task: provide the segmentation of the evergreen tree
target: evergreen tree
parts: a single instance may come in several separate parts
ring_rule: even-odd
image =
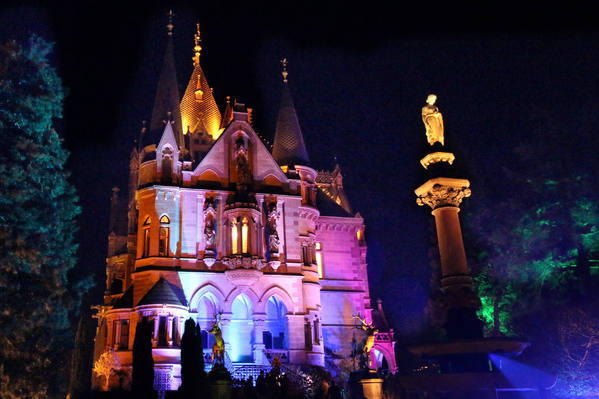
[[[148,319],[143,319],[138,322],[136,329],[133,347],[132,372],[132,389],[136,396],[140,398],[149,398],[152,396],[154,380],[154,363],[152,355],[152,324]]]
[[[68,314],[78,306],[78,298],[69,291],[68,271],[75,266],[77,246],[74,242],[77,216],[80,212],[74,187],[69,182],[65,164],[69,155],[56,131],[52,127],[54,120],[62,116],[64,90],[56,71],[49,65],[48,56],[52,46],[41,38],[33,36],[26,47],[13,42],[0,46],[0,135],[2,142],[0,156],[0,398],[35,398],[59,396],[60,390],[66,389],[68,373],[58,364],[69,363],[68,349],[71,343],[71,327]],[[88,282],[73,287],[72,292],[84,292]]]

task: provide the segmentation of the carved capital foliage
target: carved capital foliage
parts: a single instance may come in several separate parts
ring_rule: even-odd
[[[417,204],[420,206],[429,205],[433,210],[440,207],[447,206],[452,206],[459,207],[463,199],[471,195],[471,190],[467,187],[454,187],[438,184],[434,184],[428,192],[420,194],[416,200]]]

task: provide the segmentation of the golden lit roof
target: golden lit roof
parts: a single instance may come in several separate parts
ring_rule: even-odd
[[[200,51],[201,51],[199,31],[199,26],[195,35],[194,56],[194,69],[180,104],[183,133],[193,132],[205,132],[209,134],[216,140],[222,132],[221,125],[221,115],[213,95],[212,90],[208,84],[206,77],[200,65]]]

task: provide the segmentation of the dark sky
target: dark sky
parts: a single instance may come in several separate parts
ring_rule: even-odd
[[[405,320],[417,320],[425,302],[430,271],[427,250],[430,244],[430,212],[416,206],[413,191],[421,182],[419,158],[425,137],[419,113],[428,92],[438,93],[438,105],[444,116],[447,136],[453,139],[457,153],[469,159],[488,159],[484,164],[468,165],[475,201],[477,184],[508,160],[510,146],[529,130],[532,109],[542,109],[563,126],[573,123],[581,113],[598,111],[599,95],[596,73],[599,69],[597,50],[599,42],[590,9],[549,9],[545,6],[524,8],[506,3],[457,9],[450,5],[420,4],[419,8],[392,9],[364,2],[362,8],[349,8],[349,2],[333,2],[328,5],[266,6],[257,1],[237,5],[231,2],[155,3],[122,3],[99,2],[50,3],[34,2],[4,3],[0,12],[0,40],[23,39],[31,31],[56,42],[55,62],[69,94],[60,130],[72,154],[69,164],[83,209],[80,234],[80,272],[96,271],[103,285],[103,279],[110,187],[125,184],[128,156],[142,119],[149,118],[164,46],[165,14],[170,5],[174,10],[178,73],[182,90],[191,72],[192,38],[196,20],[202,24],[202,65],[221,107],[227,94],[255,108],[257,131],[272,139],[280,92],[279,59],[284,56],[290,60],[290,85],[311,158],[318,169],[332,167],[335,155],[342,168],[350,201],[366,219],[372,294],[385,300],[394,321],[408,330],[416,325]]]

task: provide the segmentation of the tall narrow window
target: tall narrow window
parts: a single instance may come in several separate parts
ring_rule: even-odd
[[[167,317],[165,316],[161,316],[159,317],[158,338],[158,346],[162,347],[167,346]]]
[[[320,242],[316,242],[315,245],[315,255],[317,267],[318,274],[320,279],[322,279],[324,275],[323,270],[323,262],[322,245]]]
[[[236,254],[239,252],[238,245],[239,238],[238,235],[238,224],[236,220],[234,218],[231,223],[231,250],[232,254]]]
[[[172,337],[173,345],[175,346],[179,346],[180,344],[180,336],[178,328],[178,317],[173,317],[172,322],[172,327],[171,332],[172,330]]]
[[[310,351],[313,349],[312,334],[311,323],[308,321],[306,321],[304,326],[305,344],[305,348]]]
[[[148,216],[144,222],[143,235],[143,249],[142,253],[143,257],[148,257],[150,253],[150,230],[151,220]]]
[[[318,319],[317,318],[314,322],[314,341],[317,345],[320,344],[320,324]]]
[[[159,220],[161,224],[159,231],[159,246],[158,250],[159,256],[169,256],[169,250],[170,230],[168,226],[170,222],[168,216],[164,215]]]
[[[249,237],[248,236],[249,233],[248,220],[247,218],[243,218],[242,223],[241,229],[242,241],[242,253],[246,254],[249,252],[248,247],[249,247],[248,242]]]
[[[129,335],[129,321],[127,320],[121,320],[121,325],[119,343],[119,349],[127,349],[128,347]]]
[[[165,227],[161,226],[159,230],[159,256],[168,256],[169,254],[169,239],[170,231],[168,227]]]

